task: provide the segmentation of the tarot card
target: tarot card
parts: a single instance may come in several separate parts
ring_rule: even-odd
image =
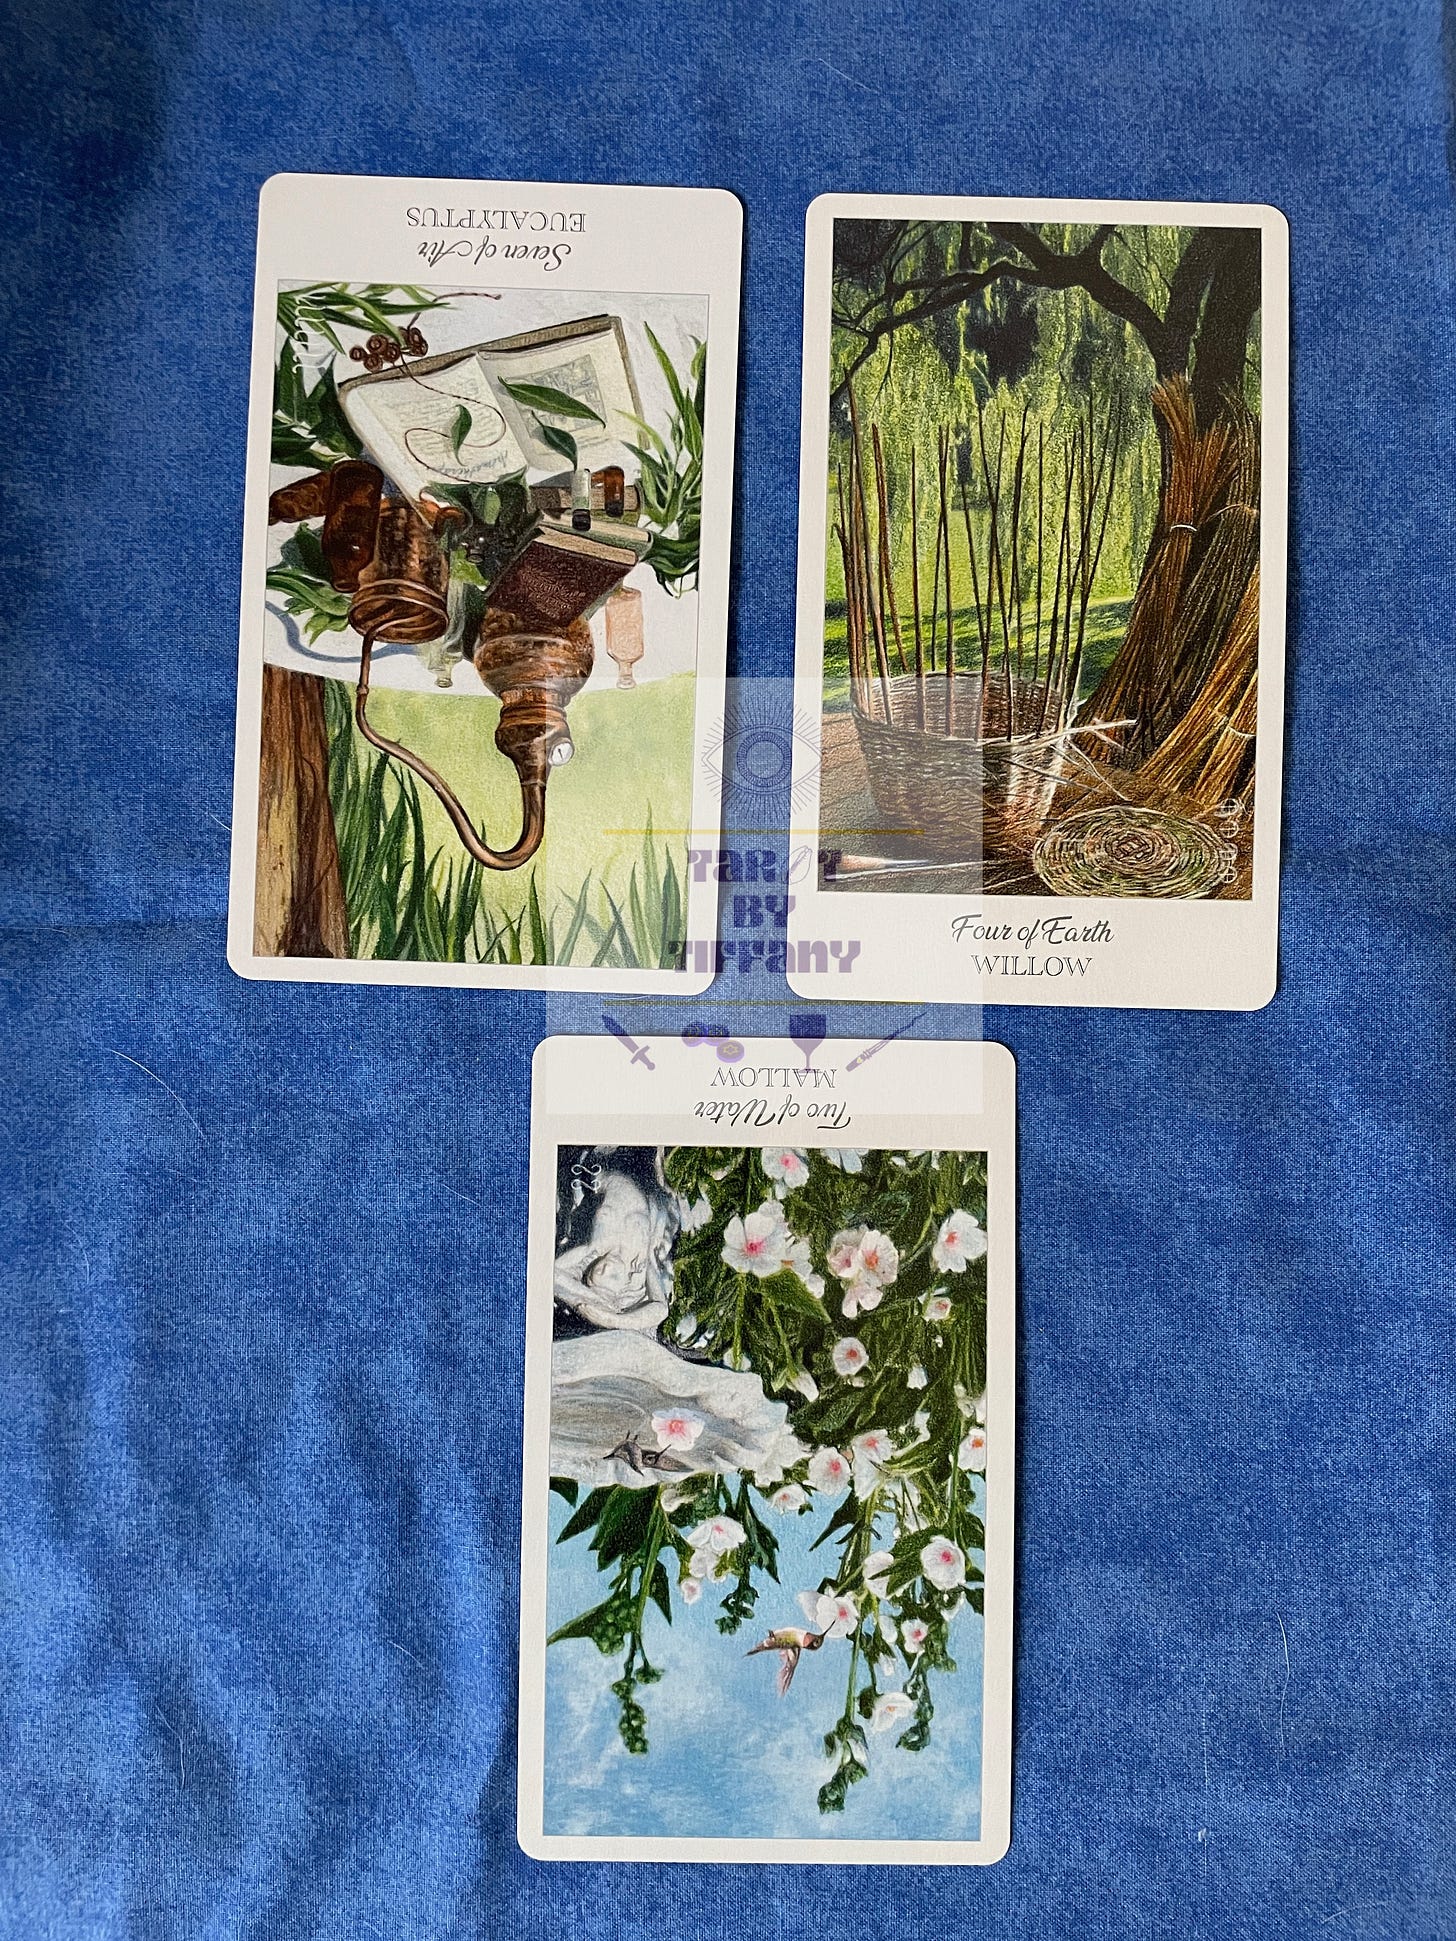
[[[1014,1443],[1014,1068],[1008,1051],[986,1043],[824,1042],[812,1053],[781,1038],[708,1041],[553,1037],[537,1050],[534,1073],[524,1449],[518,1836],[536,1859],[974,1863],[998,1860],[1009,1844]]]
[[[1270,207],[827,195],[808,211],[796,710],[817,728],[795,771],[820,860],[789,915],[791,985],[808,997],[838,995],[833,972],[793,945],[832,926],[857,938],[856,986],[867,999],[1251,1009],[1270,1001],[1276,982],[1287,477],[1288,243],[1286,220]]]
[[[229,940],[229,962],[247,977],[688,993],[708,983],[717,886],[688,870],[690,843],[716,844],[719,777],[700,749],[722,717],[741,238],[741,205],[721,190],[275,176],[261,194],[250,413]]]

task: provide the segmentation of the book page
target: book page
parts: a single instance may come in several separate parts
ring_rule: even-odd
[[[601,463],[607,454],[629,441],[640,442],[640,429],[633,420],[640,413],[622,341],[615,329],[590,336],[506,353],[482,349],[479,358],[497,404],[532,465],[558,470],[562,459],[539,435],[538,422],[554,426],[574,436],[583,462]],[[595,411],[604,423],[532,410],[517,403],[505,388],[505,382],[542,384],[567,394]]]
[[[368,451],[401,489],[415,501],[430,483],[487,483],[530,463],[500,407],[480,363],[470,356],[448,366],[422,373],[417,366],[385,381],[346,389],[341,399],[347,416]]]

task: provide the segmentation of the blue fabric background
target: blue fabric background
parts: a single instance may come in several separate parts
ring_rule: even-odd
[[[749,1937],[1446,1937],[1456,1933],[1453,1785],[1449,987],[1453,209],[1442,13],[1433,0],[946,4],[518,6],[43,3],[7,9],[3,384],[6,1052],[5,1614],[2,1931],[7,1941]],[[744,198],[748,229],[733,643],[741,672],[785,674],[791,654],[803,208],[824,188],[1271,200],[1293,224],[1295,371],[1291,683],[1282,989],[1261,1015],[991,1012],[1022,1081],[1022,1413],[1015,1837],[1008,1860],[987,1873],[540,1867],[513,1843],[514,1609],[528,1059],[545,1017],[539,997],[244,985],[223,961],[246,369],[256,189],[279,168],[725,185]]]

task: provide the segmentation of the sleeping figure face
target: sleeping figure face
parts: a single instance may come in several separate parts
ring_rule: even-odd
[[[679,1223],[672,1199],[664,1188],[642,1183],[614,1162],[614,1156],[604,1156],[599,1167],[585,1173],[592,1183],[583,1193],[579,1212],[554,1263],[554,1298],[595,1327],[655,1333],[666,1317],[673,1292],[672,1250]]]

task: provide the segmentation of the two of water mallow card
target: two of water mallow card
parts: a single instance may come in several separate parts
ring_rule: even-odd
[[[711,1043],[650,1037],[639,1060],[616,1039],[553,1037],[537,1050],[534,1069],[523,1460],[518,1832],[537,1859],[976,1863],[996,1860],[1009,1842],[1014,1444],[1015,1102],[1012,1058],[996,1044],[829,1042],[811,1057],[787,1040],[744,1040],[729,1063]]]

